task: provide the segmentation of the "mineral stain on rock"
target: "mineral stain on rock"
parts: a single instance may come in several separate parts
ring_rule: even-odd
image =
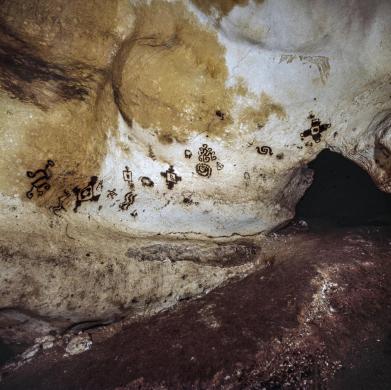
[[[249,0],[210,0],[212,1],[206,0],[191,0],[195,5],[205,13],[209,15],[213,13],[214,11],[218,11],[219,15],[219,19],[229,14],[233,8],[237,6],[244,7],[249,4]],[[262,4],[265,0],[256,0],[255,3]]]
[[[280,63],[285,63],[289,64],[298,59],[301,63],[306,64],[315,65],[319,72],[320,79],[323,85],[325,85],[328,78],[330,74],[330,69],[331,69],[330,65],[329,58],[325,56],[306,56],[289,54],[285,54],[280,56]]]
[[[4,28],[0,36],[0,82],[4,90],[7,91],[12,98],[16,98],[23,102],[31,103],[44,110],[48,110],[49,106],[61,101],[74,100],[78,100],[82,101],[86,100],[89,94],[89,89],[88,80],[92,75],[83,76],[77,75],[74,69],[48,62],[33,53],[27,47],[21,47],[21,42],[13,41],[20,44],[13,46],[6,41],[12,40],[12,31],[4,32]]]
[[[203,263],[211,265],[216,265],[222,267],[229,267],[246,263],[254,260],[256,256],[260,254],[260,248],[252,243],[241,243],[221,244],[213,246],[207,246],[200,244],[193,243],[186,246],[178,243],[164,243],[134,248],[129,248],[125,255],[128,257],[138,261],[164,261],[168,259],[173,262],[180,261],[191,261],[197,263]]]
[[[227,82],[230,77],[225,59],[226,49],[220,44],[215,30],[200,23],[194,14],[187,10],[182,3],[173,3],[153,1],[149,4],[137,5],[134,9],[136,20],[134,33],[123,45],[114,62],[113,75],[113,89],[116,102],[126,122],[132,124],[134,120],[144,128],[154,131],[162,144],[169,144],[175,142],[186,143],[192,134],[206,134],[210,137],[219,137],[227,140],[235,136],[233,125],[235,119],[232,113],[236,96],[245,96],[255,99],[258,97],[248,91],[241,79],[233,86],[227,87]],[[285,117],[285,109],[264,93],[259,96],[259,109],[249,108],[243,111],[239,120],[260,123],[263,127],[273,113],[281,119]],[[232,8],[235,2],[217,2],[220,9],[225,12]]]
[[[254,128],[255,125],[259,129],[265,126],[272,115],[276,116],[280,120],[286,119],[287,116],[284,108],[281,104],[277,103],[269,96],[265,93],[261,93],[261,94],[258,100],[259,104],[258,108],[248,107],[243,110],[240,115],[240,122],[247,123],[250,127]]]
[[[113,2],[103,1],[93,6],[90,2],[71,1],[66,6],[60,1],[33,1],[29,2],[1,0],[0,5],[0,84],[4,92],[0,96],[0,136],[7,147],[0,164],[0,169],[6,171],[11,165],[16,175],[6,175],[1,179],[0,188],[5,195],[23,194],[28,184],[20,174],[48,159],[58,161],[52,187],[44,196],[32,200],[39,206],[47,206],[54,203],[64,190],[84,183],[85,179],[99,172],[101,163],[106,154],[107,128],[115,129],[117,109],[112,98],[111,84],[107,81],[110,77],[111,58],[117,49],[125,23],[117,15],[121,0]],[[15,133],[22,142],[15,142]]]
[[[180,3],[170,3],[153,0],[149,5],[138,5],[134,10],[137,17],[134,35],[123,46],[117,57],[114,65],[113,84],[119,107],[126,117],[136,121],[143,127],[153,129],[156,133],[160,142],[168,144],[174,141],[185,142],[191,133],[206,132],[210,135],[221,135],[232,120],[229,113],[232,106],[233,91],[224,87],[229,73],[225,63],[225,48],[219,44],[216,33],[199,24],[195,16]],[[221,121],[215,114],[216,110],[225,113],[225,120]]]
[[[226,86],[230,76],[225,60],[226,48],[219,43],[216,31],[212,27],[201,24],[193,13],[188,10],[182,2],[166,2],[134,3],[130,6],[119,0],[114,4],[104,1],[92,10],[91,5],[72,1],[66,9],[61,2],[35,1],[28,4],[3,0],[0,15],[0,83],[5,93],[0,98],[3,108],[0,112],[1,126],[0,135],[10,146],[0,162],[0,168],[5,170],[12,164],[14,172],[23,172],[50,158],[58,162],[52,187],[44,196],[33,200],[39,206],[47,207],[53,204],[64,191],[84,184],[86,179],[99,173],[103,159],[107,154],[107,135],[116,136],[118,110],[130,128],[134,120],[144,128],[155,132],[160,143],[185,142],[192,136],[201,133],[228,141],[236,137],[233,110],[236,96],[245,96],[256,99],[256,95],[251,95],[242,81],[231,87]],[[272,114],[283,117],[283,108],[262,94],[259,110],[246,109],[243,115],[247,121],[264,124]],[[24,194],[28,183],[20,176],[8,175],[1,179],[0,188],[6,195]],[[225,14],[236,4],[244,6],[247,2],[230,2],[213,4]],[[17,127],[23,142],[12,142]],[[202,10],[210,5],[197,3]],[[123,151],[129,154],[130,149],[124,146]],[[92,44],[91,33],[95,38]]]

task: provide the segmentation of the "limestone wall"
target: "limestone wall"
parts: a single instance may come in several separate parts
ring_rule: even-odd
[[[244,275],[243,269],[231,264],[220,270],[220,252],[208,257],[201,249],[189,249],[188,239],[215,245],[220,240],[251,239],[279,227],[293,217],[295,205],[311,183],[312,173],[305,167],[324,147],[337,151],[366,169],[380,188],[390,192],[391,50],[391,5],[387,0],[339,2],[322,0],[208,1],[124,1],[0,0],[0,11],[0,195],[3,258],[1,265],[1,308],[16,307],[43,315],[76,318],[108,316],[132,307],[131,300],[153,295],[157,307],[163,307],[166,291],[174,289],[177,295],[193,295],[219,284],[233,273]],[[147,267],[136,256],[124,254],[139,252],[141,239],[170,246],[171,239],[180,239],[193,262],[167,250],[169,263],[164,263],[155,251],[147,251],[152,265]],[[88,289],[92,296],[78,307],[62,290],[68,286],[70,291]],[[107,277],[110,300],[105,307],[91,304],[104,288],[96,281]],[[104,268],[113,261],[129,270],[110,279]],[[183,289],[178,267],[186,273],[191,269],[192,278]],[[54,284],[50,284],[53,257],[59,265]],[[121,255],[109,257],[118,251],[117,241],[121,241]],[[96,258],[84,258],[95,247]],[[128,291],[119,301],[112,297]],[[215,266],[220,276],[210,275]],[[136,252],[124,247],[138,245]],[[170,282],[159,279],[168,273]]]

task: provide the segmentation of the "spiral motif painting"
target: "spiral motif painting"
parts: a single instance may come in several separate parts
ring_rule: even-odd
[[[257,146],[256,149],[258,153],[262,155],[266,155],[269,154],[271,156],[273,155],[272,148],[268,146],[260,146],[262,147]]]
[[[203,144],[202,147],[199,148],[198,156],[198,160],[201,162],[205,163],[216,160],[218,158],[215,156],[215,152],[206,144]]]
[[[196,172],[201,176],[210,178],[209,177],[211,176],[212,172],[212,168],[207,164],[203,163],[200,163],[196,165]]]

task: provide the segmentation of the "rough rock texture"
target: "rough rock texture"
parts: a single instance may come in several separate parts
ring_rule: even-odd
[[[389,254],[391,245],[390,229],[359,228],[304,232],[280,236],[271,240],[269,250],[280,248],[281,254],[264,269],[253,273],[246,278],[215,290],[200,299],[181,303],[176,308],[132,324],[126,322],[88,331],[75,337],[68,335],[55,341],[53,348],[44,350],[41,339],[30,352],[38,350],[32,359],[28,360],[23,355],[2,370],[2,389],[34,389],[215,389],[388,389],[391,383],[390,336],[391,260]],[[88,351],[72,356],[64,356],[69,346],[91,337],[92,345]]]
[[[235,276],[243,276],[263,265],[258,247],[251,243],[230,244],[189,241],[177,241],[171,243],[160,240],[144,239],[135,240],[112,231],[103,230],[93,235],[68,228],[67,235],[71,244],[63,243],[60,238],[46,248],[39,245],[32,245],[26,250],[26,243],[39,242],[43,237],[35,231],[14,238],[14,233],[5,234],[1,239],[2,257],[1,271],[2,307],[18,310],[4,310],[0,317],[3,327],[2,336],[16,340],[25,340],[26,333],[30,333],[29,339],[56,328],[64,330],[76,323],[84,323],[88,327],[91,322],[100,323],[117,320],[126,315],[133,317],[152,314],[158,310],[168,307],[181,300],[204,293]],[[11,240],[13,245],[10,249],[8,244]],[[25,314],[20,318],[19,310]]]
[[[243,252],[242,242],[279,227],[293,217],[295,205],[311,182],[312,174],[305,166],[324,148],[334,149],[363,167],[382,190],[391,192],[391,102],[391,40],[391,3],[385,0],[340,2],[299,0],[229,1],[153,1],[0,0],[0,141],[2,156],[0,163],[0,218],[2,254],[0,265],[0,307],[25,313],[38,321],[56,321],[68,327],[69,322],[103,320],[162,309],[185,296],[197,295],[236,275],[245,275],[254,265],[237,265],[251,255],[254,243],[247,243],[248,251]],[[238,248],[235,258],[231,248],[215,249],[224,240]]]

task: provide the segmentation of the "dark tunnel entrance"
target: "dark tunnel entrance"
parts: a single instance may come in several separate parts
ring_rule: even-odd
[[[378,189],[368,174],[356,164],[339,154],[328,150],[323,150],[308,167],[314,170],[314,181],[296,207],[296,219],[301,219],[318,224],[330,224],[340,226],[375,225],[391,225],[391,194],[385,193]]]

